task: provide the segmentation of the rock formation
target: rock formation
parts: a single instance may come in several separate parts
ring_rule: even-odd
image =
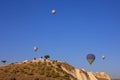
[[[2,80],[7,80],[11,78],[11,76],[15,75],[14,76],[14,78],[16,78],[18,80],[34,80],[36,79],[31,79],[31,77],[34,78],[36,78],[36,76],[41,80],[111,80],[110,76],[108,75],[104,72],[88,72],[84,70],[86,69],[78,69],[68,64],[69,63],[54,60],[50,60],[38,59],[36,60],[26,60],[22,62],[9,64],[8,65],[0,66],[0,78],[2,78]],[[7,76],[9,77],[6,77]],[[23,77],[20,77],[21,76]]]

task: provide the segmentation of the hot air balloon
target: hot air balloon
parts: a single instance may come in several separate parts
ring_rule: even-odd
[[[92,64],[93,63],[95,59],[95,55],[93,54],[88,54],[86,57],[88,62],[90,63],[88,64]]]
[[[52,11],[53,16],[56,12],[56,10],[54,8]]]
[[[34,46],[34,50],[35,52],[39,49],[38,48],[37,46]]]
[[[107,57],[103,55],[102,58],[103,60]]]

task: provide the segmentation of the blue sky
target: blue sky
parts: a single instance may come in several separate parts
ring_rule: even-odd
[[[0,58],[1,60],[5,59],[9,62],[7,63],[22,61],[28,59],[32,59],[35,57],[40,57],[45,55],[48,54],[51,56],[51,59],[55,59],[68,62],[70,64],[78,68],[83,68],[87,70],[88,71],[102,71],[106,72],[111,76],[120,78],[120,66],[119,62],[120,50],[120,6],[120,0],[75,0],[77,1],[69,0],[0,0]],[[91,53],[95,54],[96,58],[96,59],[92,65],[90,66],[86,60],[86,54]],[[33,49],[34,46],[38,46],[39,48],[37,52],[34,52]],[[56,9],[56,14],[52,16],[51,11],[52,9]],[[100,59],[102,55],[106,55],[107,58],[104,60]]]

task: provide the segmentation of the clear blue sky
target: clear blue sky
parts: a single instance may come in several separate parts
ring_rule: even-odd
[[[28,59],[32,59],[35,57],[40,57],[46,55],[44,54],[49,54],[51,57],[51,59],[55,59],[68,62],[70,64],[78,68],[83,68],[87,70],[88,71],[102,71],[107,72],[110,76],[115,77],[119,77],[120,79],[120,62],[119,64],[120,58],[120,0],[0,0],[0,60],[5,59],[9,62],[7,63],[22,61]],[[86,56],[88,53],[92,53],[96,55],[96,59],[94,63],[90,66],[86,60]],[[33,50],[33,46],[35,46],[35,45],[39,47],[38,51],[35,53]],[[52,9],[56,9],[57,13],[54,15],[50,14]],[[107,58],[104,60],[100,59],[102,55],[106,55]]]

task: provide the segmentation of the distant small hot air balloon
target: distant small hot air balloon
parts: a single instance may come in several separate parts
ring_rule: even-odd
[[[95,59],[95,55],[93,54],[88,54],[86,57],[88,62],[90,63],[88,64],[92,64],[93,63]]]
[[[37,46],[34,46],[34,50],[35,52],[39,49],[38,48]]]
[[[103,60],[107,57],[103,55],[102,58]]]
[[[52,11],[53,16],[56,12],[56,10],[54,8]]]

